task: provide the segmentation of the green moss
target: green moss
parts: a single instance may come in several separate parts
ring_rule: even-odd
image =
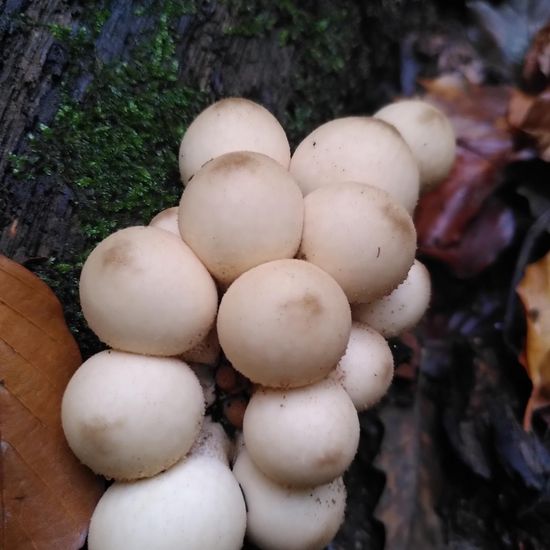
[[[54,25],[48,27],[55,39],[63,42],[69,53],[71,68],[62,87],[63,101],[50,126],[40,125],[28,138],[28,152],[23,156],[11,156],[12,171],[26,181],[52,175],[60,185],[66,185],[75,193],[76,215],[73,237],[63,258],[53,258],[37,270],[61,297],[66,309],[72,330],[78,334],[84,329],[78,306],[77,282],[82,262],[96,244],[115,230],[131,225],[146,224],[156,212],[178,203],[182,189],[178,172],[177,151],[180,140],[188,124],[204,106],[203,95],[195,90],[184,87],[178,82],[178,64],[175,52],[174,28],[181,13],[190,13],[192,3],[166,2],[154,31],[133,52],[132,61],[102,65],[95,60],[93,44],[109,14],[101,9],[76,30]],[[70,98],[75,79],[82,70],[91,71],[94,78],[86,90],[84,100],[80,102]]]

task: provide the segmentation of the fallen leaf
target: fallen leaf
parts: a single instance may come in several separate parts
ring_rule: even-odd
[[[539,30],[532,42],[531,46],[525,57],[522,73],[523,82],[527,89],[535,93],[543,90],[547,85],[550,80],[550,23]]]
[[[524,275],[517,288],[517,292],[520,297],[525,311],[527,330],[524,353],[522,360],[533,385],[532,393],[525,412],[524,425],[526,429],[530,429],[533,412],[539,408],[550,404],[550,252],[541,259],[527,266]]]
[[[2,504],[0,547],[5,549],[74,550],[83,547],[92,511],[103,490],[103,482],[89,470],[78,462],[65,441],[60,421],[60,405],[63,392],[72,374],[81,362],[79,350],[65,323],[60,303],[48,286],[20,265],[0,255],[0,351],[1,467],[0,485]]]

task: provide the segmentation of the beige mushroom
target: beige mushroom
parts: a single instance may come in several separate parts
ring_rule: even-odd
[[[223,297],[218,313],[217,328],[221,347],[234,368],[256,383],[273,387],[294,387],[309,384],[324,378],[335,366],[345,350],[351,328],[350,308],[344,293],[332,277],[316,266],[300,260],[277,260],[256,267],[244,273],[231,285]]]
[[[370,303],[354,305],[352,312],[354,320],[367,324],[382,334],[386,338],[397,336],[403,332],[412,328],[419,322],[429,305],[431,294],[431,285],[429,272],[421,262],[415,260],[404,281],[389,294]]]
[[[447,177],[454,163],[456,151],[456,140],[453,128],[445,114],[435,107],[424,101],[416,99],[409,99],[396,102],[386,106],[379,110],[374,116],[390,124],[396,128],[409,146],[419,167],[421,191],[427,191],[435,186]]]
[[[359,421],[353,402],[340,384],[333,380],[327,379],[312,385],[286,390],[259,388],[252,397],[245,412],[243,430],[245,445],[255,465],[269,478],[280,484],[294,486],[314,486],[327,483],[341,476],[350,465],[357,450],[360,432]]]
[[[96,354],[86,361],[73,375],[64,393],[62,404],[62,424],[69,445],[78,458],[95,472],[110,478],[126,480],[152,476],[174,464],[190,450],[200,430],[204,413],[204,397],[199,381],[186,364],[174,358],[151,357],[110,350]]]
[[[247,152],[235,152],[220,156],[201,169],[187,186],[182,196],[179,209],[179,226],[182,237],[217,280],[227,286],[242,273],[251,268],[271,260],[294,257],[299,245],[303,223],[303,199],[299,188],[290,174],[276,162],[265,155]]]
[[[412,219],[405,209],[379,188],[355,182],[342,182],[316,189],[305,198],[305,212],[303,236],[299,252],[300,257],[318,266],[334,277],[346,294],[351,303],[368,302],[385,295],[403,281],[414,260],[416,249],[416,232]]]
[[[160,228],[170,232],[180,237],[180,234],[178,224],[178,207],[171,207],[160,212],[150,220],[149,226]]]
[[[315,130],[300,143],[291,160],[290,171],[298,182],[304,194],[307,195],[319,187],[344,181],[356,181],[374,185],[387,192],[406,208],[407,212],[412,213],[417,202],[419,191],[419,174],[416,162],[409,147],[394,127],[380,120],[367,117],[348,117],[334,120],[324,124]]]
[[[114,233],[99,244],[88,257],[83,267],[80,280],[80,301],[84,316],[90,327],[103,342],[116,349],[149,355],[178,355],[192,348],[206,336],[214,323],[217,307],[217,291],[214,282],[205,268],[183,241],[165,230],[154,227],[131,227]]]
[[[287,137],[282,127],[275,117],[262,106],[244,98],[227,98],[214,103],[199,114],[186,131],[181,143],[179,153],[179,164],[182,181],[185,185],[205,163],[223,154],[236,151],[250,151],[265,154],[273,159],[287,170],[290,159],[290,149]]]

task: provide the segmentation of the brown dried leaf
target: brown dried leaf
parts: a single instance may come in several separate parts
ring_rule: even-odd
[[[525,413],[524,426],[530,429],[532,413],[538,408],[550,404],[550,252],[540,260],[527,266],[523,277],[518,286],[517,290],[525,310],[526,316],[527,331],[524,354],[522,358],[524,365],[533,384],[533,391]]]
[[[1,461],[0,485],[2,504],[0,547],[7,549],[71,550],[80,548],[84,543],[91,514],[103,490],[103,483],[89,470],[80,464],[68,447],[63,434],[60,417],[60,405],[63,392],[73,372],[82,363],[79,350],[65,323],[60,303],[50,289],[32,273],[4,256],[0,256],[0,359]]]
[[[530,91],[535,92],[539,91],[545,88],[550,80],[550,22],[537,33],[525,58],[522,72],[522,76],[524,83]]]

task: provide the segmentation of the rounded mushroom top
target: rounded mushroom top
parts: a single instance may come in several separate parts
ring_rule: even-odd
[[[336,365],[345,350],[351,327],[350,307],[343,291],[332,277],[316,266],[300,260],[278,260],[263,264],[244,273],[229,288],[223,297],[218,314],[217,327],[220,344],[227,357],[235,368],[254,382],[267,386],[278,387],[293,387],[306,385],[324,378]]]
[[[406,210],[387,193],[374,186],[356,182],[341,182],[316,189],[305,198],[304,228],[299,253],[300,257],[318,266],[335,278],[351,303],[367,302],[385,295],[403,281],[414,260],[416,249],[416,233],[413,220]]]
[[[264,474],[278,483],[293,486],[315,486],[332,481],[343,474],[351,463],[358,447],[360,431],[358,416],[352,400],[340,384],[330,378],[309,386],[284,390],[261,388],[254,393],[246,409],[243,426],[244,443],[253,461]]]
[[[322,550],[334,537],[343,521],[346,503],[346,490],[341,477],[328,484],[315,487],[301,488],[291,488],[279,485],[268,478],[255,466],[245,448],[244,449],[239,452],[233,471],[243,490],[247,504],[247,535],[251,541],[264,550]]]
[[[275,117],[261,105],[243,98],[228,98],[218,101],[201,112],[188,128],[181,142],[179,153],[179,164],[182,181],[185,185],[205,163],[225,153],[236,151],[249,151],[262,153],[270,157],[287,169],[290,161],[290,147],[284,130]]]
[[[80,281],[80,301],[84,316],[90,327],[103,342],[116,349],[149,355],[178,355],[190,349],[206,337],[215,319],[217,307],[217,290],[214,282],[206,269],[182,240],[169,232],[155,227],[131,227],[116,232],[105,239],[91,252],[82,269]]]
[[[88,541],[89,550],[120,550],[126,548],[134,550],[171,550],[183,548],[187,550],[241,550],[246,527],[246,511],[244,499],[238,483],[231,471],[222,461],[215,457],[191,455],[164,472],[152,478],[126,483],[115,483],[109,487],[98,503],[91,519]]]
[[[203,167],[187,185],[181,199],[179,210],[179,226],[182,237],[217,280],[226,286],[247,270],[268,261],[293,257],[298,249],[302,233],[304,204],[300,189],[288,171],[270,158],[262,154],[247,152],[234,152],[220,156]]]
[[[62,424],[69,446],[81,461],[97,473],[106,477],[125,480],[152,476],[172,465],[190,450],[200,430],[204,413],[204,399],[202,389],[195,375],[185,363],[174,358],[151,357],[109,350],[93,355],[75,372],[64,393],[62,404]]]
[[[290,169],[305,195],[322,186],[347,181],[356,181],[375,185],[391,195],[412,214],[419,196],[419,174],[416,162],[409,147],[393,126],[375,118],[357,116],[337,119],[326,123],[317,128],[300,143],[291,160]]]
[[[419,322],[429,305],[431,294],[431,284],[429,272],[421,262],[415,260],[409,271],[405,280],[389,294],[370,303],[354,305],[352,312],[354,320],[367,324],[387,338],[397,336],[403,332],[412,328]]]
[[[180,234],[178,224],[178,207],[171,207],[160,212],[151,219],[149,226],[160,228],[170,232],[180,237]]]
[[[416,99],[409,99],[396,102],[388,105],[379,110],[374,116],[392,125],[397,129],[412,151],[419,166],[421,190],[426,191],[438,184],[447,177],[454,163],[456,150],[456,140],[453,128],[445,114],[435,107],[424,101]]]

